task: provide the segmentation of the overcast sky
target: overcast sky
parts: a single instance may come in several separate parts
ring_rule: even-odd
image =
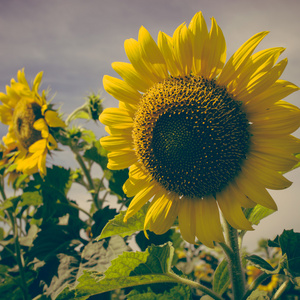
[[[55,95],[54,102],[66,115],[82,104],[86,95],[90,92],[101,92],[105,100],[105,107],[116,106],[116,101],[102,90],[102,78],[104,74],[116,76],[110,65],[115,61],[127,61],[123,46],[124,40],[128,38],[137,38],[139,29],[141,25],[147,28],[155,40],[160,29],[171,35],[178,25],[184,22],[188,23],[196,12],[202,10],[209,28],[211,16],[215,17],[223,31],[227,44],[228,57],[245,41],[257,32],[267,30],[271,31],[258,49],[281,46],[287,48],[281,58],[288,57],[289,63],[282,77],[300,86],[300,41],[299,37],[300,21],[299,16],[300,0],[253,0],[249,1],[235,0],[81,0],[0,0],[0,91],[5,91],[5,87],[21,68],[25,67],[26,76],[31,81],[39,71],[44,71],[42,89],[51,88],[51,95]],[[251,249],[260,237],[273,238],[285,229],[293,229],[300,231],[299,209],[300,205],[300,171],[296,170],[286,176],[295,183],[290,188],[283,191],[271,192],[280,210],[260,224],[255,231],[247,234],[244,243]],[[54,163],[60,164],[63,160],[66,166],[72,166],[73,162],[66,153]],[[299,106],[299,92],[286,99]],[[97,136],[101,137],[104,133],[102,126],[92,126]],[[0,124],[0,136],[5,135],[7,128]],[[81,200],[86,197],[81,194]],[[299,131],[295,134],[300,137]]]

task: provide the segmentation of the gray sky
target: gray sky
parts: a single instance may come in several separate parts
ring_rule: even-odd
[[[102,90],[102,78],[104,74],[116,76],[110,65],[115,61],[127,61],[123,46],[124,40],[128,38],[137,38],[140,25],[147,28],[155,40],[160,29],[171,35],[178,25],[184,22],[188,23],[196,12],[202,10],[209,28],[211,16],[215,17],[223,31],[227,44],[227,58],[245,41],[257,32],[268,30],[272,31],[260,45],[259,49],[281,46],[287,47],[281,58],[288,57],[289,63],[282,77],[300,86],[300,41],[299,37],[300,21],[299,16],[300,0],[254,0],[250,1],[234,0],[85,0],[0,0],[0,91],[5,91],[5,87],[21,68],[25,67],[26,76],[31,81],[39,71],[44,70],[42,89],[50,87],[57,107],[61,105],[61,110],[68,114],[83,103],[83,99],[88,93],[101,91],[105,99],[105,107],[116,106],[116,101]],[[300,171],[296,170],[286,176],[295,183],[288,190],[271,192],[280,210],[259,224],[255,231],[247,234],[244,243],[253,250],[258,237],[272,238],[281,233],[283,229],[293,229],[300,231],[299,209],[300,179]],[[72,166],[74,160],[68,159],[68,153],[64,153],[53,163]],[[299,92],[285,99],[299,106]],[[104,133],[102,127],[92,126],[97,136],[101,137]],[[6,135],[6,127],[0,124],[0,136]],[[300,138],[300,131],[295,134]]]

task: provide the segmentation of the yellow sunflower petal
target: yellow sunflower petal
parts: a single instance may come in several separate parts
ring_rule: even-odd
[[[298,91],[299,87],[288,81],[282,80],[277,80],[274,84],[256,97],[251,98],[245,105],[246,105],[247,113],[251,115],[257,113],[273,104],[278,101],[286,97],[292,93]]]
[[[205,42],[203,49],[201,63],[201,74],[204,78],[211,79],[217,76],[221,71],[224,65],[226,58],[226,43],[221,28],[217,24],[216,20],[212,17],[212,23],[208,38]]]
[[[191,32],[188,30],[185,24],[181,24],[175,31],[173,35],[174,55],[176,59],[177,65],[181,66],[180,67],[180,74],[183,75],[187,75],[190,73],[192,66],[192,49]]]
[[[49,130],[47,125],[44,119],[42,118],[34,122],[33,126],[36,130],[41,131],[42,138],[47,138],[49,135]]]
[[[52,135],[50,133],[47,141],[47,147],[49,150],[53,150],[57,148],[58,146],[56,141]]]
[[[119,170],[127,168],[133,164],[137,162],[137,160],[135,152],[132,150],[128,151],[118,152],[112,152],[107,154],[108,159],[109,159],[107,167],[112,170]]]
[[[279,78],[282,74],[287,64],[287,59],[284,59],[276,65],[268,72],[262,76],[251,79],[249,83],[247,83],[247,87],[244,89],[238,90],[235,94],[236,97],[241,101],[248,101],[251,97],[255,97],[264,91],[269,87],[273,85]]]
[[[160,50],[164,57],[167,67],[169,71],[172,76],[177,76],[180,74],[179,67],[174,56],[172,38],[166,34],[160,31],[158,35],[158,46]]]
[[[173,193],[169,194],[164,194],[156,199],[155,196],[147,212],[145,219],[144,229],[146,229],[149,221],[149,229],[157,234],[163,234],[169,230],[173,224],[178,214],[178,196]]]
[[[242,210],[241,205],[238,200],[237,200],[233,197],[228,189],[227,189],[223,191],[221,195],[217,194],[216,198],[219,206],[224,216],[224,217],[231,226],[237,229],[246,230],[253,230],[251,224],[246,218]]]
[[[246,63],[255,49],[262,40],[269,32],[265,31],[256,34],[244,43],[232,56],[228,61],[224,67],[220,75],[217,79],[217,83],[222,86],[224,86],[228,85],[230,81],[236,78],[240,72],[241,69]]]
[[[196,207],[195,206],[196,224],[196,236],[201,242],[207,246],[212,248],[214,245],[213,241],[220,242],[224,242],[224,239],[221,226],[218,205],[217,207],[216,200],[211,196],[202,198],[195,201]]]
[[[180,231],[184,240],[192,244],[195,244],[196,222],[196,214],[195,207],[196,209],[195,203],[195,199],[190,198],[186,197],[182,197],[180,200],[180,205],[178,213],[178,218]]]
[[[64,121],[62,120],[61,119],[56,111],[48,110],[45,113],[45,119],[47,123],[50,127],[66,127],[66,125]]]
[[[46,139],[42,139],[37,141],[29,147],[28,151],[31,153],[40,153],[44,152],[44,151],[46,148],[47,144],[47,140]]]
[[[138,40],[142,54],[146,59],[148,63],[148,67],[151,69],[152,73],[156,76],[158,81],[160,81],[168,77],[168,73],[166,64],[164,58],[157,45],[153,39],[148,31],[142,25],[139,31],[139,33]]]
[[[123,78],[126,83],[136,90],[143,92],[146,92],[150,85],[147,85],[147,81],[146,83],[139,75],[134,68],[130,63],[120,62],[116,62],[112,63],[112,68]]]
[[[133,120],[128,111],[124,110],[125,109],[113,108],[106,108],[102,113],[99,118],[100,122],[104,124],[112,127],[118,129],[122,129],[131,128],[133,125]]]
[[[124,222],[128,222],[126,221],[137,212],[139,211],[141,207],[145,205],[148,201],[152,199],[152,198],[159,190],[156,185],[155,183],[151,182],[149,183],[148,183],[147,187],[139,191],[131,201],[131,202],[126,212],[126,214],[124,218]]]
[[[245,174],[241,174],[236,180],[236,183],[241,193],[244,193],[246,197],[247,197],[254,202],[255,202],[261,205],[274,210],[278,210],[276,204],[264,186],[259,182],[255,176],[250,177],[252,176],[247,177]]]
[[[192,34],[191,38],[193,47],[193,69],[192,69],[195,74],[201,75],[201,63],[202,53],[205,42],[208,38],[208,32],[206,23],[204,18],[201,12],[199,12],[195,14],[190,23],[188,28],[191,32]]]
[[[151,86],[155,82],[157,82],[157,78],[152,73],[147,66],[142,56],[140,45],[136,40],[132,39],[129,39],[125,40],[124,45],[125,51],[128,58],[134,68],[139,74],[141,78],[145,81],[147,85]]]
[[[127,136],[123,136],[125,135],[121,136],[108,136],[101,138],[100,143],[101,141],[101,144],[106,150],[111,151],[125,150],[129,150],[133,149],[133,141],[131,135]]]
[[[107,75],[106,74],[103,78],[103,86],[106,91],[107,92],[114,97],[119,100],[125,102],[135,105],[138,103],[141,96],[141,94],[136,90],[130,86],[124,81]]]

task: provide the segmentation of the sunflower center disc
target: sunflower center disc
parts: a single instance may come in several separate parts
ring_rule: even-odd
[[[33,125],[35,121],[42,117],[41,112],[41,107],[36,103],[30,103],[26,101],[21,99],[17,104],[14,111],[13,118],[14,132],[17,138],[23,147],[27,149],[35,142],[41,138],[41,132],[34,129]]]
[[[202,197],[206,195],[214,195],[225,187],[239,172],[248,152],[250,136],[248,130],[249,122],[241,108],[241,104],[232,98],[227,92],[225,88],[217,86],[214,81],[206,80],[201,77],[191,75],[184,77],[172,77],[151,87],[143,96],[134,119],[133,137],[138,158],[152,177],[168,190],[184,196],[195,197]]]

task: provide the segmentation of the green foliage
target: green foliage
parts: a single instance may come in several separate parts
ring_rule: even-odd
[[[98,240],[104,238],[109,237],[114,235],[118,235],[122,237],[128,236],[138,231],[143,230],[144,226],[144,221],[146,214],[148,206],[149,205],[144,205],[135,215],[128,219],[126,223],[123,220],[126,212],[125,211],[121,211],[113,220],[110,220],[104,228],[100,236],[97,238]]]
[[[115,300],[125,298],[130,300],[155,299],[161,300],[176,299],[180,300],[213,299],[229,299],[232,294],[228,262],[218,246],[213,251],[200,244],[192,245],[184,242],[175,222],[174,227],[160,236],[148,231],[148,239],[144,233],[144,221],[149,204],[144,206],[124,224],[125,209],[130,202],[123,190],[123,184],[128,178],[128,170],[107,170],[107,153],[102,147],[94,132],[86,128],[76,126],[70,127],[53,133],[58,141],[71,151],[77,165],[71,169],[53,165],[47,168],[47,175],[43,178],[38,174],[13,176],[10,188],[10,196],[6,197],[6,174],[17,171],[15,165],[4,164],[0,165],[0,220],[1,224],[0,231],[0,298],[6,300],[92,299]],[[246,256],[245,264],[252,264],[264,273],[280,276],[281,284],[286,279],[289,283],[286,293],[298,292],[300,261],[300,234],[289,229],[272,241],[262,241],[259,245],[263,254],[251,255]],[[67,118],[68,126],[75,120],[83,119],[97,121],[103,108],[99,96],[92,94],[88,98],[86,103]],[[264,218],[274,212],[269,209],[258,205],[243,212],[249,221],[256,225]],[[88,205],[79,206],[77,202],[69,196],[74,184],[79,185],[85,190]],[[271,293],[249,290],[243,300],[266,299],[271,298]],[[111,208],[111,199],[117,199],[117,205]],[[241,231],[239,237],[241,241],[247,231]],[[98,170],[96,176],[92,176],[94,169]]]
[[[213,290],[217,293],[222,295],[228,288],[230,284],[230,277],[228,269],[228,264],[227,260],[223,259],[221,263],[218,266],[215,272],[213,282]]]
[[[75,291],[66,288],[58,299],[72,299],[69,297],[76,297],[76,299],[87,299],[88,295],[93,295],[109,291],[116,289],[149,284],[174,282],[175,283],[179,281],[173,277],[173,273],[171,269],[171,264],[174,252],[174,248],[168,243],[162,246],[154,246],[150,247],[144,252],[125,252],[115,259],[111,261],[111,266],[103,273],[86,271],[78,280],[79,284],[75,286]],[[135,292],[133,295],[137,295]]]

